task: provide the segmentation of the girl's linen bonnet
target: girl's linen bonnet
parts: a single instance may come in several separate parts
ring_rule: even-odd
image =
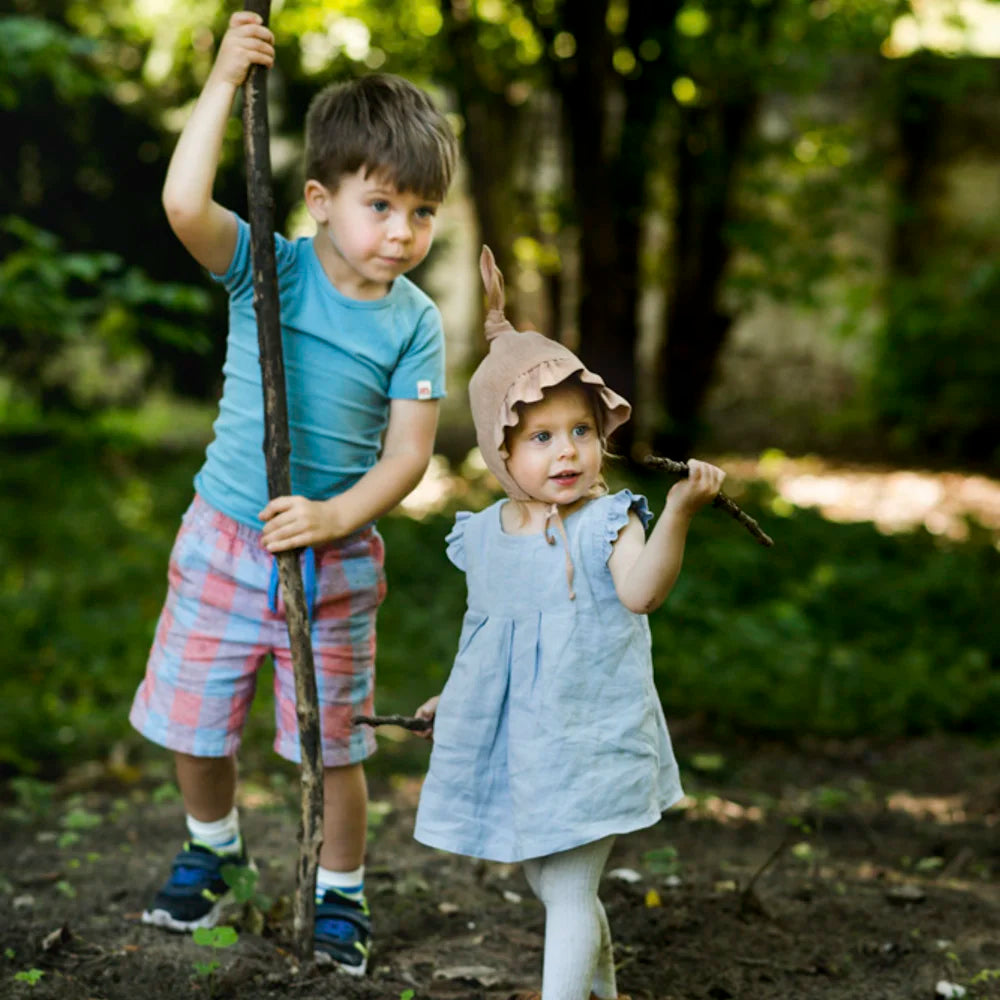
[[[543,390],[556,385],[575,375],[586,385],[592,387],[597,404],[600,436],[605,439],[630,417],[631,408],[627,400],[607,387],[601,377],[589,371],[577,357],[563,345],[534,331],[516,331],[504,315],[504,280],[490,249],[484,245],[480,259],[480,268],[487,296],[486,338],[489,344],[488,353],[470,379],[468,392],[478,444],[485,463],[512,500],[534,500],[519,487],[507,470],[506,461],[509,456],[505,444],[505,431],[520,421],[517,404],[537,402],[543,398]]]

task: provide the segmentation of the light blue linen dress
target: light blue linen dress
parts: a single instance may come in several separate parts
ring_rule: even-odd
[[[459,512],[447,542],[448,557],[467,574],[468,600],[457,656],[438,704],[431,757],[417,812],[415,838],[422,843],[454,853],[509,863],[542,856],[653,825],[682,795],[678,771],[652,674],[649,629],[646,617],[629,612],[618,599],[607,563],[615,540],[634,509],[646,526],[651,518],[645,498],[624,491],[595,499],[564,519],[574,570],[575,600],[570,600],[562,535],[552,530],[553,546],[541,535],[510,535],[501,530],[502,500],[478,513]]]

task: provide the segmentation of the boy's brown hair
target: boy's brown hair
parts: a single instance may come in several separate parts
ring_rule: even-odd
[[[305,176],[335,191],[342,176],[365,168],[365,175],[375,172],[382,175],[400,191],[411,191],[435,201],[443,200],[452,179],[457,158],[457,141],[445,117],[435,106],[426,93],[408,81],[391,74],[373,73],[345,83],[330,85],[319,92],[310,104],[306,119],[306,139]]]

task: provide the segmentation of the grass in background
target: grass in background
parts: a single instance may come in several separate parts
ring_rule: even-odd
[[[682,577],[666,605],[652,616],[657,683],[669,719],[698,715],[718,732],[758,732],[789,739],[811,734],[890,737],[944,729],[995,738],[1000,732],[1000,586],[996,547],[983,530],[961,543],[940,540],[923,530],[885,537],[868,524],[836,525],[809,511],[791,508],[761,482],[733,494],[777,540],[775,548],[766,551],[724,515],[708,511],[694,520]],[[75,762],[117,755],[133,762],[162,752],[145,744],[127,725],[128,706],[141,675],[165,589],[168,553],[202,456],[202,444],[152,450],[119,430],[100,441],[89,435],[8,439],[0,449],[0,621],[5,626],[0,660],[0,773],[56,777]],[[464,605],[463,576],[445,559],[444,542],[452,517],[448,511],[421,520],[389,515],[379,524],[387,543],[388,598],[380,614],[377,692],[380,711],[408,713],[442,686],[449,670]],[[272,736],[270,675],[261,678],[245,746],[249,754],[268,755]],[[628,482],[660,511],[667,483],[661,478],[635,477]],[[427,745],[408,748],[387,756],[422,766]]]

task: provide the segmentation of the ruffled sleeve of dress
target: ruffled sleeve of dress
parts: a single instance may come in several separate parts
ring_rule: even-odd
[[[598,554],[601,565],[606,565],[612,553],[612,548],[620,533],[628,521],[630,512],[634,511],[642,522],[644,530],[648,530],[649,525],[653,518],[645,497],[625,489],[601,499],[604,505],[603,518],[603,531],[597,534]]]
[[[462,571],[466,571],[466,566],[464,536],[468,520],[473,516],[473,512],[469,511],[456,511],[454,526],[446,537],[446,555],[453,564]]]

